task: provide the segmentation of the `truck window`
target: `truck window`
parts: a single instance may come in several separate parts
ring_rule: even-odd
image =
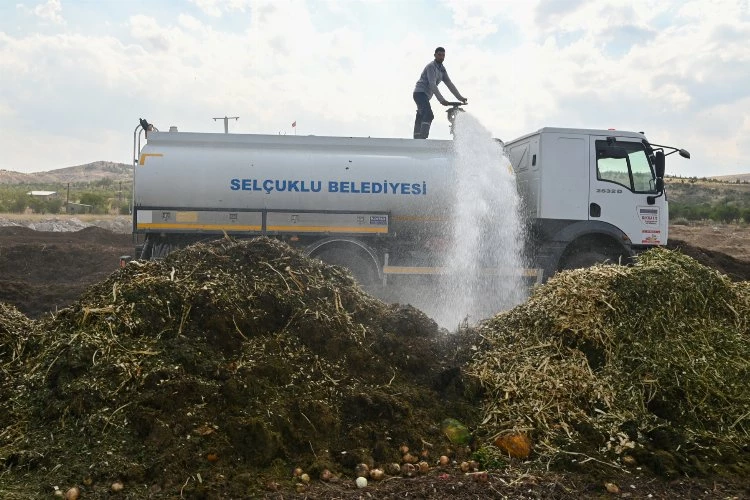
[[[523,143],[522,144],[515,146],[510,149],[510,155],[512,166],[515,171],[520,171],[528,169],[529,163],[529,143]]]
[[[611,182],[621,185],[634,192],[655,192],[655,178],[647,156],[642,144],[638,142],[631,142],[621,141],[610,145],[604,140],[596,141],[597,161],[597,180]],[[617,152],[627,153],[626,155],[618,154]]]

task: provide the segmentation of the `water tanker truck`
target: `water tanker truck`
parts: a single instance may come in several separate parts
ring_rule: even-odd
[[[171,251],[197,241],[227,235],[242,238],[264,235],[283,240],[324,261],[348,267],[363,284],[386,284],[397,276],[438,274],[452,215],[454,154],[451,140],[430,140],[179,132],[174,126],[162,133],[143,119],[134,132],[133,224],[137,258],[147,259],[161,258]],[[638,252],[668,242],[668,204],[664,191],[665,156],[677,152],[689,159],[687,151],[650,143],[642,133],[610,130],[544,128],[504,144],[522,199],[528,231],[528,269],[518,271],[542,281],[561,269],[584,267],[603,261],[624,262]]]

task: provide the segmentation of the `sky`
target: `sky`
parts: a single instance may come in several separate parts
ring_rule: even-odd
[[[412,133],[415,110],[412,94],[416,81],[438,45],[446,48],[445,66],[454,84],[469,101],[467,108],[496,137],[507,141],[546,126],[644,131],[652,143],[686,148],[693,156],[689,161],[674,155],[667,157],[668,174],[699,177],[750,172],[750,0],[271,0],[0,0],[0,169],[28,172],[43,171],[101,160],[132,163],[133,131],[143,117],[163,131],[174,125],[181,131],[223,132],[224,122],[213,117],[240,116],[228,124],[231,133],[393,137],[408,138]],[[434,120],[430,138],[450,139],[445,110],[433,99]]]

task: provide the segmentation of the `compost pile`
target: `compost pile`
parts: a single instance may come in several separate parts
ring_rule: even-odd
[[[25,363],[34,353],[29,351],[38,343],[32,337],[34,333],[33,322],[11,305],[0,303],[0,440],[10,433],[18,431],[14,417],[14,396],[17,382],[22,376],[22,372],[25,367]]]
[[[129,497],[221,494],[239,498],[265,489],[270,481],[291,478],[290,471],[299,465],[316,478],[326,468],[338,474],[351,472],[358,463],[400,462],[399,445],[436,452],[450,444],[440,427],[444,418],[459,415],[469,424],[475,411],[460,397],[461,387],[451,354],[456,340],[420,312],[407,306],[389,306],[361,292],[348,271],[306,258],[283,243],[265,238],[242,242],[226,240],[196,245],[173,253],[161,261],[131,263],[85,293],[79,301],[50,318],[33,323],[11,308],[2,308],[3,325],[1,350],[4,379],[16,379],[2,386],[4,403],[0,455],[4,459],[6,486],[17,483],[20,496],[51,494],[54,489],[80,485],[88,495],[105,496],[114,483]]]
[[[750,473],[750,297],[748,282],[732,283],[728,278],[685,255],[657,248],[642,255],[633,267],[601,266],[557,274],[524,304],[485,322],[478,331],[483,339],[478,353],[466,370],[478,379],[487,392],[479,432],[486,442],[495,442],[507,451],[515,438],[529,437],[538,458],[565,467],[596,463],[625,466],[646,465],[664,477],[725,473],[748,477]]]
[[[133,262],[91,288],[77,302],[53,316],[33,322],[13,307],[0,304],[0,491],[5,498],[44,497],[73,490],[84,498],[178,498],[250,497],[276,493],[341,497],[362,463],[379,466],[404,462],[410,453],[429,461],[434,478],[417,495],[486,495],[490,490],[549,497],[576,490],[551,479],[552,489],[539,490],[544,475],[573,470],[601,480],[617,470],[627,477],[640,466],[663,476],[750,477],[750,283],[736,283],[682,254],[660,249],[648,251],[632,267],[602,266],[560,273],[535,291],[526,303],[473,327],[449,335],[423,314],[410,306],[387,305],[362,292],[346,270],[307,258],[281,242],[262,238],[243,242],[228,240],[198,244],[152,262]],[[466,481],[462,461],[473,460],[494,473],[489,487],[485,471]],[[370,491],[407,495],[408,482],[384,481]],[[311,485],[291,474],[297,467],[316,480]],[[455,490],[448,478],[457,469],[463,489]],[[453,459],[447,467],[434,465],[443,453]]]

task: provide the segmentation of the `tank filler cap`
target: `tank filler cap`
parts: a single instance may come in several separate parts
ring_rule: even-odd
[[[177,126],[170,126],[169,131],[170,132],[178,132],[178,130]]]

